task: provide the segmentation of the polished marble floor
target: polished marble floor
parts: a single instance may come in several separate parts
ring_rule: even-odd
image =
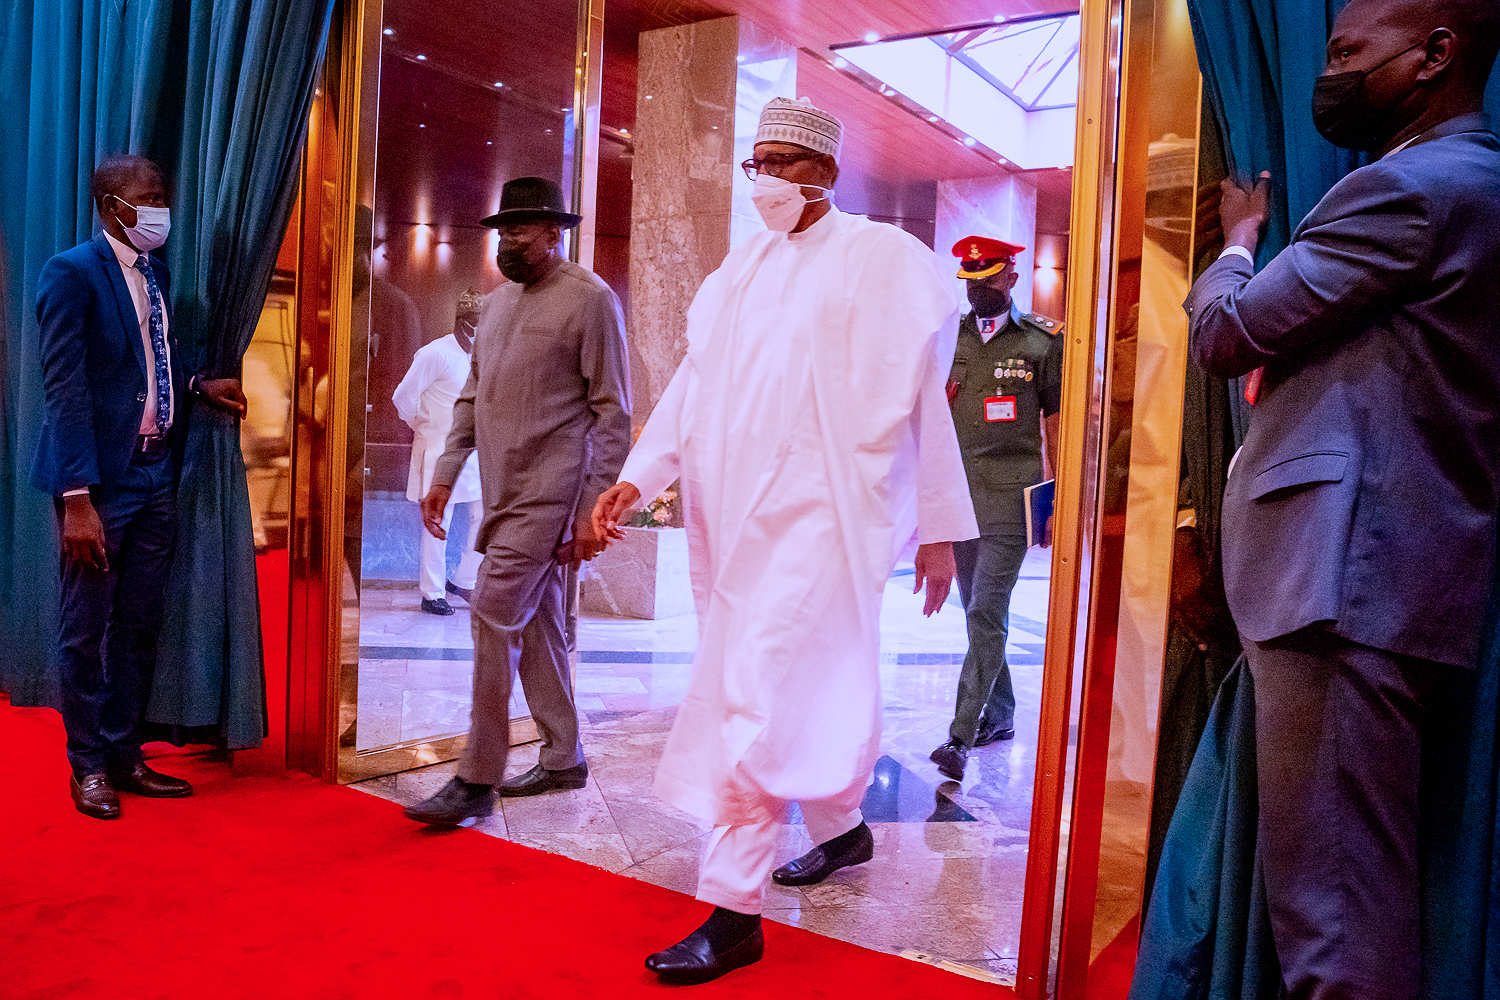
[[[798,889],[769,886],[765,916],[871,948],[940,964],[965,974],[1011,983],[1014,979],[1035,756],[1050,551],[1032,549],[1013,595],[1009,654],[1018,703],[1015,740],[973,751],[964,783],[944,779],[926,757],[946,736],[958,674],[967,642],[956,591],[940,614],[924,620],[908,563],[889,581],[883,605],[881,670],[885,705],[882,753],[864,807],[878,844],[873,862],[837,873],[822,885]],[[505,801],[475,829],[692,894],[707,825],[654,799],[650,791],[656,763],[687,684],[697,629],[693,615],[653,622],[588,616],[579,619],[577,699],[590,779],[586,789]],[[366,580],[360,613],[359,748],[465,731],[472,667],[467,610],[460,599],[449,598],[460,613],[446,619],[423,614],[413,585]],[[446,782],[455,768],[452,762],[363,782],[355,787],[404,804],[424,798]],[[794,806],[778,852],[778,865],[812,847]],[[518,774],[536,764],[537,746],[515,747],[509,771]],[[663,944],[687,929],[663,927]]]

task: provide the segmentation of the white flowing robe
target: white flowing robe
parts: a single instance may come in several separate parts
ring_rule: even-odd
[[[399,416],[414,432],[406,499],[419,502],[431,488],[436,465],[444,450],[453,418],[453,407],[470,374],[471,356],[459,345],[455,336],[451,334],[419,348],[409,369],[393,393],[393,402]],[[454,484],[450,503],[472,502],[481,498],[477,456],[471,452]]]
[[[857,807],[880,747],[879,616],[885,581],[914,530],[922,543],[977,538],[975,517],[944,387],[958,329],[952,285],[924,244],[895,227],[833,210],[802,234],[763,232],[736,249],[700,288],[688,312],[688,350],[619,477],[651,497],[680,476],[700,637],[690,689],[673,727],[655,782],[659,797],[718,826],[782,820],[785,800],[842,799]]]

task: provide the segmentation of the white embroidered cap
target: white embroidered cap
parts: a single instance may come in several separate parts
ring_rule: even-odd
[[[842,124],[836,117],[816,107],[805,97],[795,101],[779,97],[772,99],[761,112],[755,142],[782,142],[795,144],[837,158],[841,141]]]

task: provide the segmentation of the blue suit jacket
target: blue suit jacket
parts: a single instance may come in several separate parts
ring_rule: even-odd
[[[1454,119],[1424,136],[1424,140],[1348,175],[1335,185],[1300,225],[1290,245],[1257,275],[1242,257],[1224,257],[1205,271],[1188,297],[1193,353],[1208,372],[1230,378],[1264,365],[1264,381],[1247,437],[1229,478],[1223,502],[1223,561],[1227,598],[1242,636],[1262,642],[1323,620],[1351,642],[1461,666],[1474,664],[1494,567],[1500,468],[1500,140],[1474,114]]]
[[[43,267],[37,284],[37,310],[45,403],[45,413],[33,468],[33,484],[54,496],[82,486],[110,485],[120,477],[132,459],[146,401],[146,354],[134,305],[116,257],[103,233],[92,240],[52,257]],[[186,421],[187,401],[177,345],[170,326],[170,278],[166,265],[153,255],[149,258],[168,312],[174,395],[173,438],[179,440]]]

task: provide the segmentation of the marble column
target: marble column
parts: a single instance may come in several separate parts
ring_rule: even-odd
[[[1022,310],[1031,311],[1036,235],[1036,188],[1015,174],[999,173],[993,176],[940,181],[937,186],[937,203],[935,249],[939,255],[952,260],[956,272],[958,260],[948,255],[954,243],[967,235],[987,236],[1022,245],[1027,248],[1017,259],[1016,268],[1019,278],[1013,292],[1014,299]],[[955,278],[955,285],[962,296],[964,281]]]
[[[795,96],[796,49],[739,16],[644,32],[640,35],[637,108],[632,175],[629,336],[635,426],[643,425],[685,353],[686,311],[699,286],[734,246],[762,227],[749,202],[750,185],[737,165],[750,155],[759,110],[774,96]]]

